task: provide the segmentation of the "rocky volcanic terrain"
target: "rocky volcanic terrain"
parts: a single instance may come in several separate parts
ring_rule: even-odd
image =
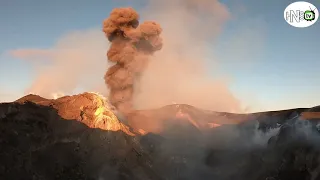
[[[45,99],[35,95],[28,95],[14,102],[0,104],[0,179],[7,180],[70,179],[83,180],[87,179],[110,180],[195,180],[199,179],[210,180],[320,180],[320,155],[318,122],[320,107],[250,114],[235,114],[204,111],[188,105],[172,105],[153,110],[137,111],[119,120],[114,111],[103,97],[93,93],[85,93],[74,96],[68,96],[53,100]]]

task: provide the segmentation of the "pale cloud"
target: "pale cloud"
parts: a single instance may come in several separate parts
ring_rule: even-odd
[[[211,52],[211,48],[210,43],[215,42],[223,30],[226,22],[230,19],[231,15],[227,7],[218,1],[214,0],[203,0],[199,1],[195,0],[178,0],[174,1],[166,0],[160,1],[152,0],[143,13],[144,19],[151,19],[157,21],[163,28],[163,39],[164,44],[163,49],[155,54],[140,82],[140,86],[137,89],[135,99],[135,105],[140,109],[160,107],[174,102],[177,103],[189,104],[200,108],[219,111],[237,112],[242,111],[241,102],[229,91],[229,78],[213,78],[210,71],[216,70],[217,66],[207,66],[220,62]],[[206,61],[210,58],[210,64]]]
[[[16,58],[28,60],[32,65],[36,75],[31,85],[25,92],[38,94],[44,97],[51,98],[53,93],[57,93],[72,94],[78,90],[76,89],[83,89],[87,91],[99,91],[105,95],[106,87],[101,85],[104,84],[103,77],[108,65],[105,54],[109,45],[100,29],[91,29],[89,30],[81,30],[68,33],[61,37],[52,48],[46,49],[29,49],[29,48],[10,51],[10,54]],[[32,61],[40,58],[49,60],[49,63],[45,64]]]
[[[9,54],[14,57],[16,58],[28,60],[44,59],[49,58],[53,58],[51,57],[55,54],[54,53],[52,50],[44,49],[33,49],[29,48],[31,49],[21,49],[13,50],[9,51]]]

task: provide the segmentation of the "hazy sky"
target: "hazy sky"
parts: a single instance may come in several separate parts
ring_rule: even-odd
[[[320,24],[320,20],[310,27],[302,29],[292,27],[284,21],[283,14],[285,7],[295,1],[287,0],[269,0],[265,1],[249,0],[223,0],[232,15],[232,19],[228,21],[222,33],[216,41],[210,44],[211,53],[219,60],[218,71],[213,63],[208,60],[208,67],[212,66],[212,76],[226,76],[230,81],[230,87],[235,96],[254,111],[268,110],[315,106],[320,104]],[[38,0],[0,0],[0,101],[6,101],[13,100],[23,95],[25,91],[30,85],[35,77],[30,61],[10,55],[10,51],[18,49],[43,49],[52,48],[61,37],[70,32],[94,29],[100,30],[103,21],[114,7],[127,6],[132,6],[138,10],[144,8],[145,2],[137,0],[126,1],[98,0],[58,0],[54,1]],[[320,8],[320,0],[310,0],[316,7]],[[96,63],[93,58],[91,63]],[[102,86],[104,80],[101,78]],[[101,37],[103,41],[107,40]]]

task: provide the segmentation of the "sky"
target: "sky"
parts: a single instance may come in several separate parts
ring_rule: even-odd
[[[214,42],[207,44],[210,51],[219,61],[218,66],[208,58],[207,68],[211,68],[212,76],[226,77],[229,81],[229,87],[234,95],[253,111],[275,110],[302,107],[312,107],[320,104],[320,59],[320,53],[319,49],[320,41],[320,21],[316,22],[313,26],[301,29],[293,27],[286,23],[283,17],[283,11],[293,0],[285,0],[281,1],[275,0],[262,1],[250,0],[221,0],[220,2],[226,5],[233,17],[225,23],[222,31]],[[12,51],[19,49],[49,49],[53,47],[60,47],[59,40],[67,34],[84,31],[90,35],[90,31],[100,31],[103,19],[107,17],[112,9],[116,7],[131,6],[138,10],[145,8],[146,1],[140,0],[94,0],[90,1],[84,0],[58,0],[54,1],[40,0],[0,0],[0,101],[11,101],[23,96],[36,77],[34,63],[50,63],[43,61],[34,61],[12,55]],[[320,7],[320,0],[310,0],[316,7]],[[90,49],[90,43],[87,47],[81,49]],[[100,41],[107,41],[103,36]],[[90,63],[95,64],[94,57]],[[97,50],[91,50],[92,55]],[[74,39],[79,38],[75,34]],[[84,40],[89,42],[90,38]],[[93,73],[91,70],[86,73]],[[106,51],[101,53],[105,55]]]

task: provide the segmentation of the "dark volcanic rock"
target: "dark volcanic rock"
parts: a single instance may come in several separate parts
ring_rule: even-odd
[[[78,96],[69,96],[53,100],[42,99],[36,96],[29,96],[21,99],[14,103],[0,104],[0,179],[18,180],[23,179],[99,179],[118,180],[116,179],[151,180],[165,179],[172,180],[213,180],[320,180],[320,147],[317,143],[320,139],[317,121],[302,120],[301,114],[307,109],[300,109],[272,112],[265,112],[246,115],[205,111],[186,105],[174,105],[151,111],[138,111],[133,113],[135,121],[153,120],[162,125],[161,133],[157,134],[149,133],[143,136],[133,135],[120,128],[110,128],[114,131],[108,131],[109,121],[122,125],[115,119],[106,121],[106,124],[97,127],[106,129],[98,129],[90,124],[101,106],[95,104],[96,98],[88,93]],[[208,122],[221,123],[220,127],[212,128],[205,127]],[[81,119],[82,106],[86,106],[87,119]],[[179,113],[187,115],[181,117]]]
[[[311,108],[308,110],[302,113],[302,117],[303,119],[315,121],[320,122],[320,106],[316,106],[316,107]]]
[[[53,108],[57,110],[59,116],[67,120],[76,120],[81,122],[92,128],[99,128],[107,130],[111,130],[115,131],[120,130],[127,133],[127,134],[134,135],[129,129],[126,125],[119,121],[117,117],[115,116],[113,107],[109,105],[106,99],[100,95],[95,93],[86,93],[88,92],[72,96],[66,96],[56,99],[46,99],[36,95],[28,95],[19,99],[15,102],[22,104],[27,102],[31,102],[35,103],[39,105],[48,106]]]
[[[132,179],[159,179],[153,171],[149,164],[151,160],[143,152],[137,143],[134,138],[121,131],[115,132],[98,129],[92,129],[77,121],[62,119],[57,113],[55,109],[30,103],[26,103],[22,105],[17,103],[10,104],[0,104],[1,113],[0,124],[0,179],[9,179],[13,180],[28,179]]]
[[[42,97],[38,95],[32,94],[30,94],[25,96],[21,98],[20,97],[17,101],[16,99],[16,102],[23,103],[27,101],[32,101],[30,102],[38,103],[42,101],[49,101],[52,99],[47,99]]]
[[[278,111],[261,112],[257,113],[245,114],[237,114],[222,112],[218,112],[199,109],[195,107],[189,105],[183,104],[178,104],[174,105],[169,105],[158,109],[142,110],[135,111],[130,114],[127,118],[130,125],[135,128],[140,128],[145,130],[148,132],[160,133],[168,120],[177,119],[177,115],[178,116],[182,114],[184,119],[187,120],[199,129],[202,130],[206,130],[211,128],[208,124],[213,123],[223,125],[243,124],[243,126],[247,126],[249,122],[249,124],[253,124],[252,120],[259,123],[259,129],[266,131],[271,128],[275,128],[284,123],[288,119],[298,115],[309,109],[307,108],[301,108]]]
[[[319,162],[320,156],[320,149],[317,143],[320,139],[319,133],[312,127],[308,127],[295,124],[285,125],[281,127],[279,133],[269,141],[268,145],[263,147],[239,148],[213,148],[208,154],[206,158],[206,164],[212,168],[215,174],[218,179],[257,180],[263,179],[284,180],[300,180],[304,179],[313,180],[320,179],[320,166]],[[224,172],[228,170],[228,174]]]
[[[320,106],[316,106],[311,108],[307,111],[310,112],[320,112]]]

